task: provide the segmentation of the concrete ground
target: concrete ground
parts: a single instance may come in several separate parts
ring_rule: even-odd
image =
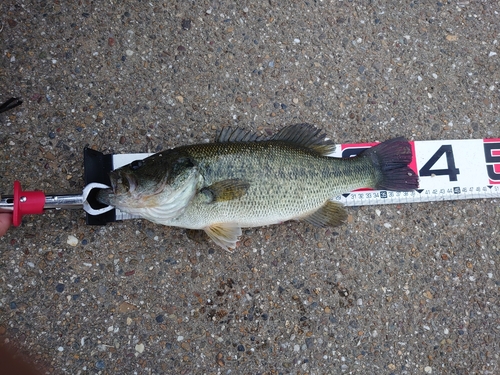
[[[336,229],[321,229],[297,222],[245,230],[240,247],[231,255],[209,241],[192,239],[183,230],[135,220],[100,227],[86,226],[82,210],[54,212],[25,218],[21,227],[11,229],[0,241],[0,342],[16,346],[46,374],[500,374],[499,237],[500,210],[496,199],[390,206],[349,208],[349,223]],[[499,137],[500,6],[497,1],[207,1],[81,1],[77,2],[8,0],[1,3],[0,62],[0,102],[17,95],[25,100],[22,106],[0,116],[0,192],[11,195],[13,180],[20,180],[26,190],[41,189],[48,193],[79,193],[83,186],[82,150],[86,146],[108,153],[147,152],[213,139],[216,130],[229,125],[271,133],[290,123],[309,122],[323,128],[337,142],[383,140],[400,135],[417,140]]]

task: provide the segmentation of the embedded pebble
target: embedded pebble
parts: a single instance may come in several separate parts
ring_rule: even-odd
[[[69,235],[67,240],[67,244],[69,244],[71,246],[77,246],[79,242],[77,238],[75,236],[71,235]]]
[[[126,301],[123,302],[119,304],[118,311],[121,313],[123,313],[136,310],[137,308],[138,307]]]
[[[181,25],[182,29],[186,30],[190,30],[191,28],[192,23],[191,19],[184,19],[181,21]]]

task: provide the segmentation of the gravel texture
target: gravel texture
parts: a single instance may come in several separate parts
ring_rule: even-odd
[[[349,208],[349,223],[336,229],[320,229],[298,222],[245,230],[239,249],[230,255],[205,239],[186,235],[186,231],[136,220],[99,227],[86,226],[83,211],[64,211],[29,217],[0,240],[0,342],[19,347],[46,374],[498,374],[500,370],[500,260],[498,199],[391,206]],[[86,145],[107,153],[147,152],[212,139],[217,129],[230,125],[271,133],[287,124],[307,121],[325,129],[336,142],[384,140],[400,134],[415,140],[500,137],[500,29],[498,1],[206,1],[78,1],[4,1],[0,4],[2,29],[0,33],[0,102],[15,95],[24,98],[24,105],[0,116],[0,191],[10,195],[15,178],[28,190],[41,189],[48,193],[76,193],[83,188],[82,150]]]

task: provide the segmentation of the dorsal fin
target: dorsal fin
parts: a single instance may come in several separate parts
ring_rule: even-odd
[[[282,129],[277,133],[269,137],[239,128],[234,129],[229,127],[223,129],[217,133],[215,141],[220,143],[235,142],[245,142],[276,141],[288,142],[298,146],[311,149],[322,155],[327,155],[333,152],[335,148],[335,144],[330,140],[325,140],[326,134],[312,125],[305,123],[301,123],[288,126]]]
[[[282,129],[277,133],[269,138],[269,140],[276,140],[289,142],[302,147],[312,149],[322,155],[327,155],[331,153],[335,150],[335,143],[331,140],[325,140],[326,134],[321,130],[310,124],[306,123],[301,123],[288,126]]]
[[[236,142],[253,142],[265,140],[267,139],[267,137],[259,135],[251,131],[239,128],[234,129],[230,127],[226,127],[216,133],[215,142],[219,143]]]

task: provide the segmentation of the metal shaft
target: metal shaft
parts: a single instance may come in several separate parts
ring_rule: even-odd
[[[0,199],[0,212],[13,212],[14,206],[14,197],[10,195],[8,196],[1,196]]]
[[[67,195],[46,195],[46,199],[44,209],[82,209],[84,200],[82,194],[69,194]]]

